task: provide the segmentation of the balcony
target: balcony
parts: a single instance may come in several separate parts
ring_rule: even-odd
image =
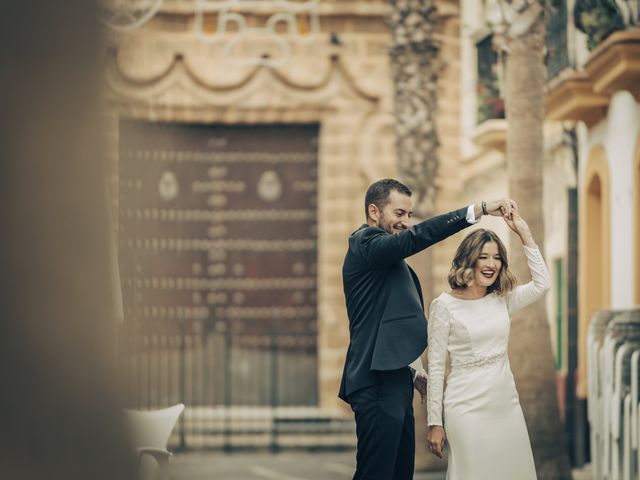
[[[545,42],[547,51],[545,61],[547,68],[547,78],[551,79],[570,66],[568,53],[567,26],[568,19],[566,2],[557,2],[557,5],[553,5],[547,21],[547,33]]]
[[[545,99],[545,111],[547,120],[560,120],[583,121],[590,127],[603,118],[606,114],[609,96],[594,92],[593,82],[584,72],[566,71],[549,82]]]
[[[619,91],[628,91],[635,96],[636,101],[640,101],[640,29],[631,29],[613,33],[594,49],[583,71],[566,71],[554,78],[548,83],[545,101],[546,118],[552,120],[562,120],[583,121],[591,127],[606,115],[606,111],[611,95]]]
[[[602,43],[595,48],[591,57],[585,66],[586,73],[593,83],[593,89],[595,93],[600,94],[611,95],[617,91],[626,90],[633,94],[636,100],[640,102],[640,29],[631,29],[613,33]]]

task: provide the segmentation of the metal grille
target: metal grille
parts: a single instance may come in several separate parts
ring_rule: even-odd
[[[551,7],[551,11],[547,21],[547,34],[546,38],[547,54],[546,58],[547,70],[547,78],[550,79],[556,76],[563,70],[569,66],[567,34],[567,9],[566,2],[556,2]]]

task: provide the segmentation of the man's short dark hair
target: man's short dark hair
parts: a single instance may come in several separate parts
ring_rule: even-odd
[[[411,197],[412,191],[405,185],[398,180],[387,178],[378,181],[372,184],[368,189],[365,196],[365,215],[368,219],[368,206],[372,204],[376,205],[381,211],[388,202],[388,198],[391,191],[395,190],[404,195]]]

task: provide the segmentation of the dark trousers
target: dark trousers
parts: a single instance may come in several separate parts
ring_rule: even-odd
[[[412,402],[413,396],[413,385],[411,372],[407,367],[399,370],[380,372],[381,382],[349,394],[349,402],[355,414],[357,439],[356,470],[353,480],[413,480],[415,448],[415,432]]]

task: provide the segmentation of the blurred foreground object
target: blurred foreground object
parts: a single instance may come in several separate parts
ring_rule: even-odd
[[[589,395],[588,400],[588,417],[591,430],[591,455],[594,480],[613,479],[629,480],[638,478],[640,461],[640,416],[638,412],[640,408],[640,309],[635,309],[614,311],[606,310],[598,312],[592,317],[588,332],[588,349],[587,354]]]
[[[140,479],[152,479],[169,480],[168,461],[172,454],[167,449],[168,442],[175,425],[186,406],[181,403],[164,409],[143,411],[127,409],[125,414],[130,431],[132,444],[137,454],[138,474]]]
[[[0,309],[0,375],[3,391],[0,400],[0,478],[15,480],[28,479],[67,480],[124,480],[131,477],[132,466],[121,411],[118,407],[113,364],[115,337],[109,263],[109,230],[106,188],[99,138],[99,33],[93,4],[84,0],[25,0],[0,4],[0,177]]]

